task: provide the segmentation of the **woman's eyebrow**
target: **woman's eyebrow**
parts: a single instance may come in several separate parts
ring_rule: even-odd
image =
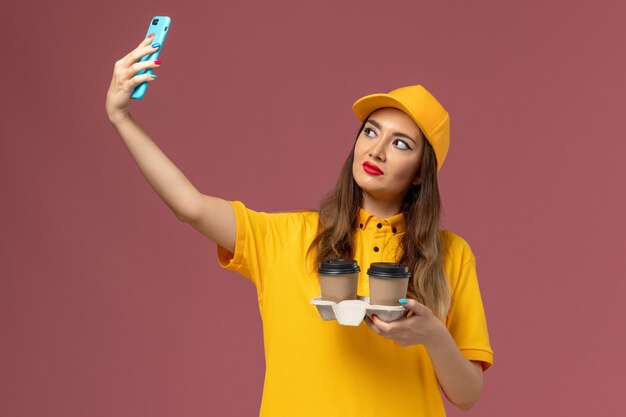
[[[367,122],[372,124],[373,125],[377,128],[379,129],[381,128],[379,123],[372,119],[368,119]]]
[[[401,132],[393,132],[393,136],[399,136],[408,139],[414,143],[417,147],[417,143],[413,138],[406,134]],[[366,123],[370,123],[378,129],[380,130],[381,129],[381,125],[379,123],[372,119],[368,119]]]

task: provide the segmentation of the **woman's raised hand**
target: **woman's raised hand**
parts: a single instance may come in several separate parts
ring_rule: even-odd
[[[132,51],[115,63],[111,83],[107,95],[105,108],[110,121],[114,123],[129,117],[130,101],[130,96],[136,86],[144,82],[150,82],[155,79],[151,74],[147,73],[139,75],[134,75],[138,72],[145,69],[156,68],[160,66],[160,62],[153,60],[138,62],[145,55],[155,52],[159,48],[153,48],[151,44],[153,37],[147,37]]]

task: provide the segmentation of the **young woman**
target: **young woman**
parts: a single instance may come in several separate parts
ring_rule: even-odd
[[[379,416],[404,415],[433,417],[445,415],[440,388],[449,401],[464,410],[476,403],[483,385],[483,372],[494,362],[475,270],[475,258],[468,244],[454,233],[439,230],[440,206],[437,176],[449,148],[449,114],[423,86],[402,87],[387,94],[376,94],[360,98],[352,107],[362,123],[353,149],[343,167],[336,187],[318,211],[267,214],[248,209],[240,202],[230,202],[200,193],[170,161],[129,114],[129,97],[136,84],[153,81],[150,75],[133,76],[142,69],[159,67],[154,61],[138,62],[141,57],[155,50],[145,38],[138,47],[116,63],[106,102],[108,117],[149,183],[177,216],[216,243],[220,265],[248,277],[256,287],[263,324],[266,373],[260,416]],[[390,323],[374,318],[357,327],[340,326],[335,321],[323,321],[309,301],[321,293],[315,266],[324,258],[356,258],[362,270],[358,286],[358,295],[370,295],[365,271],[372,262],[389,261],[406,263],[413,273],[407,298],[400,300],[410,311],[410,316]]]

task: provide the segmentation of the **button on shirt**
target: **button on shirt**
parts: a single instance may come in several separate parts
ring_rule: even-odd
[[[388,262],[397,260],[396,255],[397,250],[405,231],[404,216],[399,214],[384,220],[377,219],[373,214],[361,209],[359,213],[359,217],[358,221],[359,227],[356,234],[355,257],[358,261],[361,268],[359,280],[358,295],[369,296],[369,281],[367,275],[367,270],[370,264],[376,262]]]

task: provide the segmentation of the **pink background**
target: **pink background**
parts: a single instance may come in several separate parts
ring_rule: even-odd
[[[624,189],[625,117],[624,1],[427,2],[423,1],[128,1],[13,2],[3,6],[0,129],[1,240],[0,285],[0,415],[5,416],[257,416],[264,376],[262,333],[254,289],[244,278],[218,268],[214,244],[177,219],[149,187],[106,118],[104,104],[114,62],[136,47],[153,15],[168,14],[173,23],[161,57],[163,63],[143,102],[133,102],[133,114],[201,192],[241,201],[263,211],[313,208],[332,184],[359,128],[350,105],[362,95],[420,82],[433,92],[452,114],[452,148],[440,176],[447,227],[469,240],[477,256],[480,281],[495,357],[479,403],[467,414],[446,403],[450,416],[619,415],[625,369],[622,351],[625,283],[622,267],[626,204]]]

